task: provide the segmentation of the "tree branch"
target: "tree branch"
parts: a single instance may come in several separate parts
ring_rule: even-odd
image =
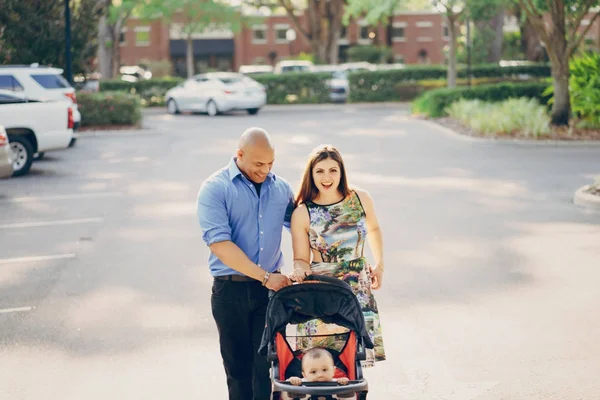
[[[549,35],[546,28],[543,18],[536,12],[536,8],[531,0],[518,0],[520,4],[531,24],[531,25],[540,37],[540,39],[546,43],[548,49],[550,45]]]
[[[306,40],[311,41],[311,36],[301,25],[297,17],[294,13],[294,8],[289,0],[278,0],[281,5],[286,11],[292,23],[297,31],[304,36]]]
[[[592,18],[587,26],[578,38],[575,33],[573,37],[573,41],[568,42],[567,53],[570,58],[579,46],[591,28],[595,21],[600,15],[600,11],[598,11]],[[579,27],[579,23],[574,29],[574,32],[576,32]],[[587,15],[588,7],[586,11],[583,15]],[[578,22],[580,23],[583,18]]]

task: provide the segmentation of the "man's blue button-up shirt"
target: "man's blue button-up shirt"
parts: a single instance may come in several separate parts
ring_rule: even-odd
[[[229,165],[211,175],[202,185],[198,193],[197,212],[204,242],[209,246],[216,242],[232,241],[255,263],[265,270],[271,272],[281,269],[284,263],[281,249],[282,231],[284,226],[289,229],[294,197],[293,191],[288,182],[271,172],[262,184],[259,196],[252,182],[242,174],[233,158]],[[222,263],[211,251],[209,258],[209,266],[212,276],[241,274]]]

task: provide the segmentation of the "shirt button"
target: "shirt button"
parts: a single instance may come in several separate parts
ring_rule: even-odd
[[[263,248],[260,248],[260,251],[263,251]]]
[[[263,231],[261,231],[260,233],[262,236],[263,232]]]
[[[259,218],[262,218],[262,215],[259,215]]]

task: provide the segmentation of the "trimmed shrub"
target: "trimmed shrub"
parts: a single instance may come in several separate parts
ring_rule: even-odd
[[[129,82],[117,79],[100,81],[100,91],[117,91],[126,92],[132,94],[136,94],[140,97],[142,105],[147,107],[152,106],[162,106],[165,104],[164,97],[167,91],[185,80],[183,78],[175,77],[167,77],[163,78],[143,80],[135,82]]]
[[[355,72],[349,75],[350,85],[350,101],[357,102],[400,101],[410,99],[410,93],[417,91],[421,93],[427,88],[415,87],[420,81],[435,80],[446,83],[447,67],[441,66],[412,66],[401,69],[374,71]],[[550,67],[545,64],[506,66],[502,67],[496,64],[490,65],[476,65],[471,68],[471,74],[472,80],[479,78],[491,78],[504,81],[509,80],[521,80],[541,78],[546,78],[550,76]],[[457,72],[458,79],[467,77],[467,68],[461,65]],[[410,87],[408,96],[403,93]]]
[[[469,100],[461,99],[451,104],[445,111],[449,116],[486,135],[495,134],[509,134],[520,132],[527,136],[537,137],[550,132],[550,118],[545,107],[540,104],[537,99],[527,98],[517,98],[494,103],[477,100]]]
[[[446,109],[453,103],[461,99],[475,99],[493,102],[498,102],[514,98],[518,98],[522,97],[536,99],[542,104],[547,104],[549,97],[543,93],[548,84],[541,82],[533,83],[503,83],[492,85],[484,85],[473,87],[444,88],[432,90],[425,93],[415,100],[412,104],[412,111],[416,114],[422,114],[432,118],[446,116]]]
[[[131,94],[114,91],[109,92],[87,93],[81,93],[77,95],[78,106],[82,116],[81,127],[92,126],[123,125],[135,125],[139,123],[142,117],[141,110],[141,102],[139,97]]]
[[[331,79],[331,74],[325,73],[297,72],[299,73],[275,74],[267,74],[257,75],[252,78],[264,85],[267,91],[267,104],[306,104],[329,103],[329,89],[326,83],[328,79]]]

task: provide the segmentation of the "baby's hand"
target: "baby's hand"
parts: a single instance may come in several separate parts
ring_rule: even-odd
[[[347,377],[343,377],[338,379],[338,383],[341,385],[347,385],[349,383],[349,379]]]
[[[292,377],[287,380],[293,385],[295,386],[299,386],[303,383],[302,382],[301,378],[297,377]]]

